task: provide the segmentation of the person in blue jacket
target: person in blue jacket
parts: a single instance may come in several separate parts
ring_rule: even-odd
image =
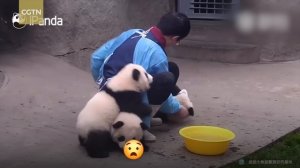
[[[94,80],[99,84],[99,88],[101,89],[108,79],[117,74],[120,69],[129,63],[142,65],[146,71],[153,76],[153,82],[149,91],[145,95],[145,101],[151,105],[161,105],[159,111],[165,114],[170,115],[176,118],[185,118],[190,115],[187,109],[181,105],[175,97],[179,93],[180,89],[176,85],[179,75],[179,68],[175,63],[169,62],[165,50],[166,46],[179,45],[180,41],[188,35],[190,31],[190,22],[186,14],[171,12],[162,16],[156,26],[153,26],[147,30],[137,29],[131,29],[122,33],[118,36],[110,40],[104,44],[93,53],[91,59],[91,69]],[[144,137],[146,141],[155,141],[156,137],[148,131],[144,131]],[[150,123],[152,116],[142,119],[150,128]]]

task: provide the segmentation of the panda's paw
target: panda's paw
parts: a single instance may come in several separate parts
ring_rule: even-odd
[[[193,107],[189,107],[191,108],[188,108],[188,111],[190,116],[194,116],[194,111]]]
[[[194,116],[194,110],[193,105],[188,96],[188,93],[186,89],[182,89],[176,97],[178,101],[179,101],[181,105],[185,107],[187,109],[190,116]]]

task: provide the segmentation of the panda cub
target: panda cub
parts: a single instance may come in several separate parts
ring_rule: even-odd
[[[139,116],[133,113],[125,112],[120,112],[120,114],[118,115],[113,123],[111,130],[111,135],[114,142],[118,144],[119,148],[123,149],[124,146],[127,141],[130,140],[134,139],[137,140],[142,141],[143,135],[143,131],[149,128],[142,122],[141,117],[143,117],[144,116]]]
[[[181,105],[188,109],[189,114],[190,116],[194,116],[194,110],[193,105],[189,98],[188,93],[186,89],[182,89],[178,94],[177,96],[176,94],[176,98],[180,103]]]
[[[109,156],[109,151],[112,145],[112,140],[110,132],[111,128],[115,119],[118,115],[120,111],[128,111],[139,116],[145,116],[151,114],[151,108],[142,102],[142,93],[149,89],[153,79],[151,75],[147,73],[142,66],[134,64],[128,64],[120,70],[119,73],[110,79],[100,92],[94,95],[87,103],[78,116],[76,126],[79,136],[79,142],[86,150],[90,157],[94,157],[101,158]],[[126,117],[129,119],[134,117]],[[138,124],[140,124],[139,120]]]
[[[186,89],[182,89],[175,97],[183,107],[184,107],[188,110],[189,116],[194,116],[194,109],[193,104],[190,99],[188,95],[188,93]],[[171,121],[176,122],[180,122],[183,120],[176,118],[178,117],[173,117],[172,115],[168,115],[163,113],[158,110],[152,110],[157,113],[155,113],[154,118],[161,118],[162,122],[166,122]],[[158,109],[161,107],[159,106],[153,106],[154,109]]]

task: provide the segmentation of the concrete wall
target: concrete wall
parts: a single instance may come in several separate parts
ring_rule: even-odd
[[[284,12],[291,18],[291,28],[286,32],[282,33],[260,32],[256,32],[248,34],[244,34],[237,30],[234,22],[205,20],[192,20],[192,30],[189,36],[184,40],[182,42],[181,46],[177,48],[170,48],[169,53],[176,57],[182,57],[200,60],[236,63],[249,63],[261,61],[282,61],[300,59],[300,41],[296,38],[300,36],[297,16],[299,16],[300,1],[296,0],[291,0],[287,1],[281,0],[241,0],[241,10],[249,10],[256,14],[260,12]]]
[[[16,30],[9,25],[1,25],[1,31],[6,33],[0,33],[8,39],[23,46],[45,52],[55,56],[61,57],[81,68],[88,70],[90,54],[97,48],[107,40],[117,35],[121,32],[130,28],[146,28],[156,23],[160,16],[170,10],[169,0],[153,0],[149,1],[137,0],[62,0],[44,0],[44,17],[49,17],[51,18],[55,16],[63,18],[64,23],[62,27],[42,26],[28,26],[21,30]],[[8,33],[10,35],[4,35]]]
[[[117,35],[121,32],[129,28],[146,28],[156,23],[160,16],[168,11],[174,10],[175,6],[175,0],[153,0],[149,1],[137,0],[63,0],[59,1],[55,0],[45,0],[45,17],[52,17],[56,16],[64,18],[64,25],[61,27],[55,27],[27,26],[25,29],[19,30],[12,29],[2,24],[0,27],[0,34],[13,42],[26,47],[35,49],[62,58],[83,69],[89,70],[89,59],[92,52],[107,40]],[[238,63],[248,63],[257,62],[261,60],[279,61],[280,60],[291,60],[300,58],[300,44],[297,38],[299,33],[297,17],[292,21],[293,25],[291,30],[282,36],[278,36],[273,34],[262,34],[258,33],[247,35],[239,33],[231,22],[216,21],[192,20],[192,30],[189,36],[183,41],[181,47],[171,48],[167,50],[170,56],[195,59],[199,60]],[[291,0],[287,1],[283,0],[241,0],[241,5],[242,9],[249,9],[253,11],[274,10],[284,10],[289,12],[291,17],[298,16],[300,1],[296,0]]]
[[[288,31],[283,33],[277,32],[271,33],[273,32],[267,33],[260,33],[254,34],[253,42],[260,48],[259,52],[261,60],[262,59],[273,61],[285,61],[299,59],[300,57],[300,39],[298,38],[300,34],[300,28],[298,18],[300,10],[300,0],[291,0],[287,1],[283,0],[267,0],[263,1],[257,0],[247,0],[244,5],[247,8],[249,8],[256,12],[263,12],[261,11],[270,12],[281,12],[286,13],[290,20],[290,27]]]

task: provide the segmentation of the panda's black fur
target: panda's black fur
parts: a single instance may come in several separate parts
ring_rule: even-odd
[[[142,100],[142,93],[134,91],[122,91],[116,92],[112,91],[109,87],[105,86],[104,86],[103,90],[110,95],[115,99],[120,109],[120,111],[124,111],[135,114],[141,118],[151,114],[152,110],[151,106],[145,104]]]

